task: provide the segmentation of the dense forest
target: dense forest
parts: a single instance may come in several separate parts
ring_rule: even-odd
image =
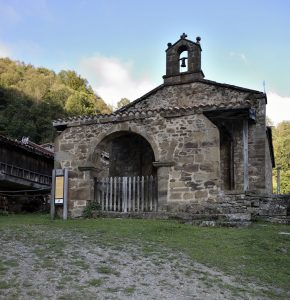
[[[277,186],[277,167],[280,168],[280,175],[281,181],[280,190],[281,194],[290,193],[290,121],[284,121],[280,123],[275,127],[273,127],[273,140],[276,168],[273,173],[274,184],[274,192],[276,192]]]
[[[23,136],[29,136],[31,140],[37,143],[43,143],[53,141],[56,132],[52,126],[52,120],[68,116],[101,113],[108,113],[112,112],[112,108],[105,103],[99,96],[95,94],[89,83],[74,71],[62,71],[57,74],[53,71],[45,68],[37,68],[32,65],[10,60],[9,58],[0,58],[0,134],[6,135],[15,138],[20,138]]]

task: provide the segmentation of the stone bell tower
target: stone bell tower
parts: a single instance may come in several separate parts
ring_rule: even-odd
[[[191,82],[195,80],[203,79],[204,75],[201,69],[201,54],[200,37],[196,37],[196,42],[193,42],[187,39],[187,34],[183,33],[178,41],[174,44],[168,43],[168,47],[166,51],[166,75],[163,76],[164,82],[166,85]]]

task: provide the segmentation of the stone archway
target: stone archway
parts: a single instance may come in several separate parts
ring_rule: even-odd
[[[100,204],[102,211],[127,212],[150,212],[158,210],[158,198],[156,168],[152,165],[155,161],[155,156],[152,148],[149,142],[143,137],[136,133],[128,131],[117,131],[106,136],[95,148],[92,159],[97,170],[97,174],[95,188],[96,201]]]
[[[110,134],[105,137],[97,144],[91,157],[93,163],[101,176],[148,176],[156,174],[156,170],[153,166],[153,162],[155,161],[155,154],[149,142],[142,136],[136,133],[128,131],[118,131]]]

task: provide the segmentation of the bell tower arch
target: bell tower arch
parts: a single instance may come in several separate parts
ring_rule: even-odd
[[[196,42],[193,42],[187,39],[187,36],[184,32],[180,37],[180,38],[177,42],[173,44],[169,43],[167,45],[168,47],[166,51],[166,75],[163,76],[164,84],[170,84],[191,82],[195,80],[202,79],[205,77],[201,69],[201,54],[200,37],[196,37]]]

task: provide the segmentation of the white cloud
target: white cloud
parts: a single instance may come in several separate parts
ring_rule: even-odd
[[[133,66],[132,62],[123,62],[116,58],[112,57],[108,57],[98,54],[91,57],[83,58],[80,63],[80,70],[79,70],[83,77],[87,78],[90,83],[97,94],[103,98],[106,102],[114,106],[122,98],[127,98],[132,101],[153,89],[157,85],[144,76],[137,78],[133,76]]]
[[[285,120],[290,120],[290,97],[284,97],[274,92],[270,91],[267,95],[268,102],[267,109],[267,116],[274,122],[274,126],[281,122]]]
[[[11,56],[11,49],[7,46],[4,44],[0,42],[0,57],[7,57]]]
[[[248,61],[244,53],[230,52],[229,54],[232,58],[240,60],[245,63],[248,63]]]

